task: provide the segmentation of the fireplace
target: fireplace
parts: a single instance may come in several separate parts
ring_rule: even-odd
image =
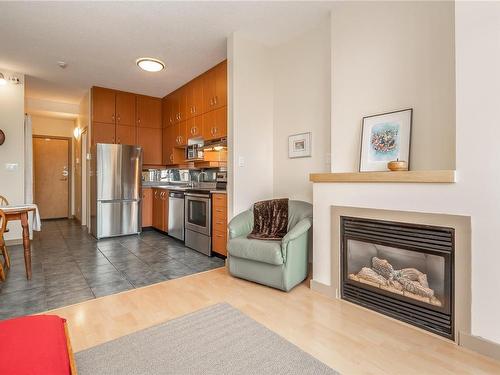
[[[453,228],[342,216],[340,220],[341,270],[341,297],[344,299],[448,338],[454,341],[454,279],[453,274],[455,243],[455,229]]]

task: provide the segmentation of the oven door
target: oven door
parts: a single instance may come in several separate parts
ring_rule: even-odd
[[[191,194],[187,193],[185,196],[185,228],[209,236],[211,235],[211,227],[210,223],[211,219],[211,202],[209,196],[198,194]]]

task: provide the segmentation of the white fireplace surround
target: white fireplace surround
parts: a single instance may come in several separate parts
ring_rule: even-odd
[[[453,308],[455,318],[454,335],[456,343],[460,344],[460,336],[470,336],[471,305],[470,251],[471,247],[470,236],[470,217],[466,216],[402,211],[398,210],[387,210],[339,206],[331,206],[331,216],[330,279],[329,283],[320,283],[315,276],[311,284],[312,288],[336,298],[340,298],[341,272],[341,217],[343,216],[376,220],[380,220],[421,225],[428,225],[451,228],[455,229],[454,272],[455,295]]]
[[[500,231],[500,172],[498,150],[500,112],[498,108],[498,92],[500,88],[500,50],[498,46],[500,4],[493,2],[455,2],[455,44],[455,158],[456,180],[452,183],[350,183],[313,183],[314,224],[313,235],[313,282],[329,287],[337,275],[332,274],[331,206],[341,206],[466,216],[471,218],[471,333],[473,339],[487,341],[496,347],[500,359],[500,300],[498,296],[500,255],[498,238]],[[343,93],[332,91],[332,113],[337,112],[337,116],[332,116],[332,172],[353,172],[354,168],[346,169],[346,165],[355,165],[359,154],[357,144],[351,140],[357,138],[356,133],[350,138],[343,137],[335,130],[350,126],[354,129],[360,129],[360,124],[339,120],[338,114],[347,107],[358,113],[357,118],[361,119],[366,110],[355,95],[348,103],[338,103],[338,97]],[[388,99],[383,106],[391,109],[395,104]],[[391,93],[397,98],[404,94],[402,89]],[[432,155],[433,146],[429,145],[423,151]],[[415,117],[414,131],[421,130]],[[343,143],[348,150],[336,147],[337,143]],[[348,159],[343,164],[339,157]],[[372,92],[368,86],[363,92]],[[333,73],[332,82],[336,79]]]

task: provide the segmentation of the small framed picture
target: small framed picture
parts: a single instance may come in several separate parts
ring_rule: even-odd
[[[311,155],[311,133],[310,132],[306,133],[303,133],[291,135],[289,137],[289,145],[288,149],[289,153],[289,158],[293,158],[310,157]]]
[[[362,127],[360,165],[359,172],[372,171],[388,171],[387,163],[394,160],[406,161],[410,167],[410,150],[411,138],[412,116],[413,109],[406,109],[387,113],[364,117]]]

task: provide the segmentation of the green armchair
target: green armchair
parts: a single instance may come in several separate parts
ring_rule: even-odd
[[[288,204],[288,231],[285,237],[280,241],[271,241],[251,239],[246,238],[253,230],[254,217],[252,209],[243,212],[234,217],[228,225],[229,230],[228,253],[228,267],[231,275],[286,291],[290,290],[306,278],[308,270],[308,254],[310,246],[313,210],[312,205],[306,202],[290,200]]]

